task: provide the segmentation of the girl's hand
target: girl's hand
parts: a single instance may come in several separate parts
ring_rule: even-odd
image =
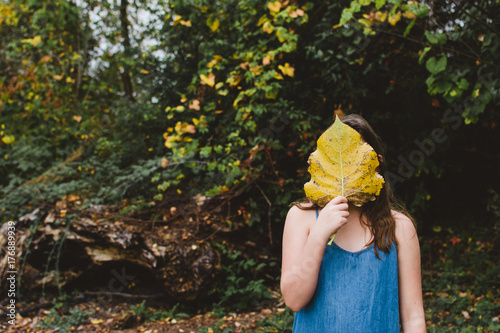
[[[341,227],[347,223],[347,217],[349,216],[348,207],[348,201],[345,197],[341,196],[337,196],[328,203],[321,211],[315,224],[314,225],[313,230],[323,237],[327,240],[331,236],[337,232]]]

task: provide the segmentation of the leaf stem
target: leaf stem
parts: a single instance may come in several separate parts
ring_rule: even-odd
[[[335,237],[337,233],[338,232],[334,233],[331,237],[329,242],[328,243],[329,246],[332,244]]]

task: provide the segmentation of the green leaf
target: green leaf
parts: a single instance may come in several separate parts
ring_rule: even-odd
[[[418,59],[419,64],[422,64],[423,60],[423,59],[427,53],[431,50],[431,47],[428,47],[424,48],[424,49],[420,55],[419,60]]]
[[[387,0],[377,0],[375,1],[376,7],[377,10],[381,8],[381,7],[385,5],[386,1]]]
[[[447,42],[447,38],[446,34],[440,33],[434,33],[434,34],[428,31],[425,31],[425,35],[427,39],[431,44],[436,44],[434,45],[440,44],[442,45],[446,43]]]
[[[419,18],[424,18],[429,16],[429,9],[426,5],[422,4],[420,4],[418,8],[414,9],[412,8],[411,12],[417,16]]]
[[[442,56],[438,61],[435,57],[431,57],[431,58],[427,60],[426,65],[427,70],[432,74],[435,75],[445,70],[447,65],[447,59],[445,55]]]
[[[404,34],[403,35],[405,38],[408,35],[411,29],[414,25],[416,21],[416,19],[415,19],[410,22],[405,30]]]
[[[341,16],[340,23],[338,24],[343,25],[344,25],[349,21],[352,19],[353,15],[353,11],[349,8],[345,8],[342,13]]]

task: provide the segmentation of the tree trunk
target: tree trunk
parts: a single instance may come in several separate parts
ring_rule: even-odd
[[[191,301],[205,298],[214,282],[214,278],[220,269],[218,250],[212,247],[208,241],[202,241],[193,234],[196,223],[195,219],[182,220],[182,216],[167,223],[156,222],[154,226],[150,223],[125,222],[126,218],[113,222],[102,216],[110,216],[110,212],[103,206],[95,206],[78,218],[66,223],[59,213],[67,209],[59,202],[54,210],[46,211],[39,209],[19,219],[15,227],[15,268],[17,272],[17,283],[16,300],[35,292],[60,290],[70,292],[74,290],[94,290],[98,288],[105,295],[125,295],[129,294],[156,295],[163,294],[169,302]],[[7,229],[9,225],[5,223],[0,229],[0,280],[5,282],[11,268],[7,266],[9,259]],[[1,282],[1,293],[7,295],[8,285]]]
[[[127,60],[131,55],[131,46],[129,32],[129,24],[127,12],[128,0],[121,0],[120,7],[120,19],[123,41],[124,52],[124,56]],[[131,78],[130,74],[130,70],[128,65],[124,63],[123,65],[123,71],[121,74],[123,84],[125,93],[127,97],[131,100],[135,100],[133,96],[133,87]]]

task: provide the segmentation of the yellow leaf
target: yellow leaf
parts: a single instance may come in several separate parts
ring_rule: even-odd
[[[149,74],[149,71],[145,70],[146,69],[141,69],[140,73],[145,74]]]
[[[41,37],[39,36],[35,36],[32,41],[32,44],[34,47],[41,42]]]
[[[50,56],[46,55],[44,56],[40,59],[40,63],[46,63],[50,61],[51,60]]]
[[[15,137],[12,135],[6,135],[2,137],[2,141],[3,143],[9,145],[11,144],[15,141]]]
[[[271,34],[273,31],[274,26],[268,21],[263,24],[262,29],[263,31],[269,34]]]
[[[386,20],[387,16],[387,12],[385,12],[377,11],[375,14],[375,18],[377,21],[384,22]]]
[[[287,76],[293,77],[294,75],[294,70],[296,70],[292,67],[291,67],[289,63],[285,63],[285,65],[284,66],[280,65],[278,67],[284,75],[289,75]]]
[[[264,57],[262,61],[263,65],[269,65],[271,62],[271,58],[268,54],[266,57]]]
[[[223,56],[218,55],[214,55],[214,59],[207,64],[207,67],[210,68],[217,64],[220,59],[221,61],[222,57]]]
[[[209,17],[206,21],[206,25],[214,32],[219,28],[220,22],[218,18],[217,17],[213,18],[214,17]]]
[[[92,319],[91,322],[92,324],[97,325],[102,323],[105,321],[102,319]]]
[[[171,149],[176,141],[177,141],[178,137],[176,136],[167,136],[165,140],[165,146],[170,149],[170,147]]]
[[[302,16],[306,13],[301,9],[299,8],[297,9],[289,12],[289,16],[293,18],[296,18],[300,16]]]
[[[62,75],[53,75],[53,78],[57,80],[61,80],[63,78],[64,74],[60,74]]]
[[[401,12],[396,13],[398,14],[392,15],[390,16],[388,20],[391,25],[394,26],[400,21],[401,17]]]
[[[189,104],[189,108],[192,109],[196,110],[200,110],[200,101],[198,100],[194,100]]]
[[[375,171],[379,164],[377,154],[370,145],[365,142],[357,131],[345,124],[336,116],[335,123],[321,135],[317,143],[317,150],[311,154],[308,161],[311,180],[304,185],[306,196],[313,202],[322,207],[337,196],[343,196],[356,206],[361,206],[366,202],[374,200],[379,193],[384,183],[383,177]]]
[[[412,12],[408,10],[403,14],[404,17],[412,20],[417,18],[417,16]]]
[[[182,19],[182,16],[178,15],[174,15],[173,18],[173,22],[174,26],[178,24]]]
[[[73,120],[74,120],[79,123],[82,119],[82,117],[80,116],[75,116],[77,115],[73,116]]]
[[[163,157],[161,162],[161,166],[162,168],[166,168],[167,167],[169,162],[167,158]]]
[[[213,87],[215,83],[215,77],[213,73],[209,73],[208,76],[206,76],[202,74],[201,73],[200,78],[202,82],[202,84],[205,84]]]
[[[228,82],[232,87],[236,86],[240,83],[243,78],[243,77],[239,75],[231,74],[231,77],[225,82]]]
[[[279,12],[279,11],[281,8],[281,3],[278,1],[274,1],[276,2],[270,2],[268,3],[268,7],[271,12]]]

